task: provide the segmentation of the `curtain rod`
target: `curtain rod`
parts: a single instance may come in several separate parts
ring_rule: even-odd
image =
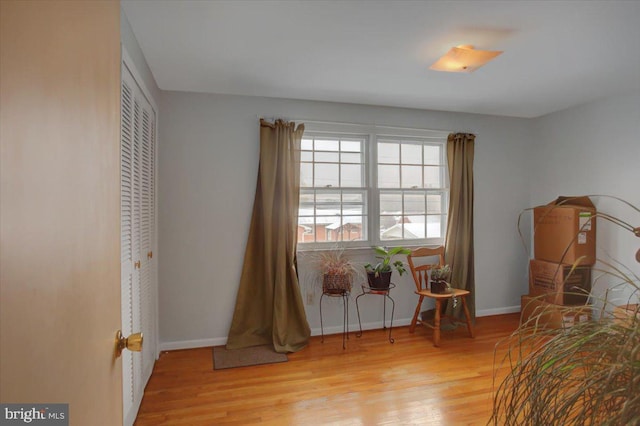
[[[325,121],[313,120],[309,119],[280,117],[282,119],[286,121],[290,121],[313,124],[335,124],[353,126],[363,126],[393,129],[403,130],[426,131],[440,132],[449,134],[450,133],[470,133],[468,132],[457,132],[449,130],[418,128],[395,126],[376,124],[370,124],[334,121]],[[277,119],[276,117],[265,117],[258,114],[257,117],[260,120],[266,120],[273,121]]]

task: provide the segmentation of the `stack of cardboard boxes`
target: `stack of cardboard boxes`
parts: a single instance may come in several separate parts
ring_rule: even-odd
[[[591,308],[588,304],[591,287],[591,266],[595,263],[596,231],[595,215],[596,211],[594,205],[588,197],[561,197],[550,203],[534,208],[534,259],[530,260],[529,279],[529,294],[521,297],[523,322],[540,313],[537,325],[550,328],[570,327],[577,322],[589,320],[591,316]]]

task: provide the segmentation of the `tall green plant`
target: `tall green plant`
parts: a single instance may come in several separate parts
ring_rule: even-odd
[[[622,319],[613,317],[605,312],[609,304],[605,293],[599,314],[591,321],[580,322],[568,328],[552,329],[542,327],[550,311],[543,309],[531,316],[506,340],[498,344],[496,350],[506,347],[506,354],[500,364],[496,358],[494,367],[506,366],[510,370],[495,391],[493,410],[489,425],[640,425],[640,312],[637,305]],[[618,287],[624,287],[637,297],[640,292],[640,278],[630,269],[616,262],[609,262],[598,259],[598,266],[594,270],[612,278]],[[640,229],[614,216],[599,211],[596,215],[640,237]],[[625,201],[615,198],[630,206],[639,214],[640,209]],[[567,307],[565,311],[570,312],[571,308]]]
[[[365,266],[365,270],[368,272],[373,272],[377,278],[382,273],[392,271],[392,266],[396,269],[400,275],[406,272],[406,269],[403,261],[399,260],[392,261],[394,256],[399,255],[406,255],[411,253],[411,250],[401,247],[394,247],[389,249],[379,246],[374,248],[375,253],[378,255],[375,257],[381,261],[374,265],[368,262]]]

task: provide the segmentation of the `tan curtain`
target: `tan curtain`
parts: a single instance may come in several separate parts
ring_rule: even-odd
[[[471,291],[471,295],[467,297],[468,306],[471,316],[475,318],[474,250],[473,237],[473,212],[474,194],[473,173],[474,145],[475,135],[471,134],[458,133],[448,135],[447,152],[450,183],[450,198],[448,214],[445,261],[452,268],[451,281],[455,287]],[[461,318],[462,314],[461,303],[455,308],[449,302],[446,309],[448,314]]]
[[[234,349],[272,343],[277,352],[295,352],[306,346],[310,335],[310,330],[306,317],[298,282],[296,267],[297,224],[299,200],[300,163],[300,145],[305,126],[278,120],[273,124],[260,120],[260,163],[252,218],[236,305],[227,343],[227,349]]]

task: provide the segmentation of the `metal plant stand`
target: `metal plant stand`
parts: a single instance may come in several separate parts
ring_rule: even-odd
[[[341,297],[343,302],[343,349],[346,349],[346,344],[345,340],[348,340],[349,336],[348,335],[348,303],[350,292],[347,290],[336,290],[328,292],[323,292],[320,299],[320,309],[321,331],[321,342],[324,343],[324,339],[322,307],[322,303],[324,296],[333,297]]]
[[[375,295],[384,296],[383,309],[383,328],[386,329],[386,302],[387,298],[391,301],[392,307],[389,330],[389,342],[394,344],[394,340],[391,336],[393,324],[393,319],[395,307],[395,302],[390,296],[390,290],[396,287],[394,283],[390,283],[389,289],[382,289],[372,288],[367,285],[362,285],[362,293],[356,297],[356,303],[359,325],[359,333],[356,334],[356,337],[362,337],[362,329],[359,309],[358,300],[361,297],[368,294]]]

